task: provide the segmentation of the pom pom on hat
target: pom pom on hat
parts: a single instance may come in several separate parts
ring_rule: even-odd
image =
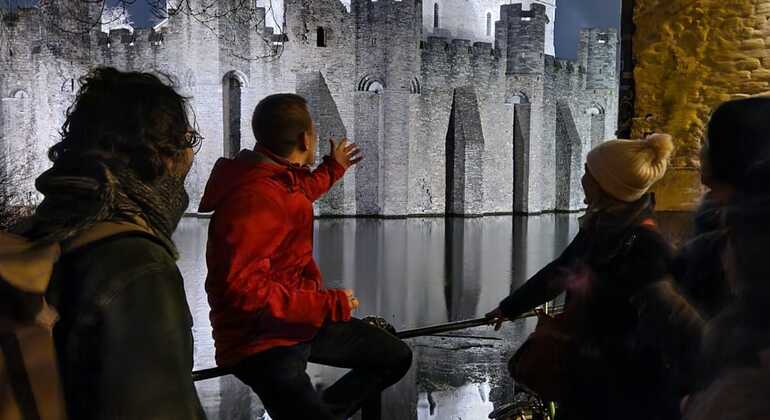
[[[669,160],[674,148],[671,136],[667,134],[653,134],[642,140],[629,140],[621,139],[609,140],[597,146],[588,153],[587,160],[588,170],[603,190],[616,199],[627,202],[636,201],[644,195],[652,185],[663,177],[667,169]]]

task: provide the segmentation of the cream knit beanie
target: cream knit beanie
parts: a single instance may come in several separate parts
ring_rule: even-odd
[[[674,148],[671,136],[667,134],[653,134],[642,140],[631,140],[617,139],[604,142],[592,149],[587,156],[587,164],[588,170],[604,191],[616,199],[626,202],[633,202],[642,197],[653,184],[662,178],[666,171],[669,159]]]

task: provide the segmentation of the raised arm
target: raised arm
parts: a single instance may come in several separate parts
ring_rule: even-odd
[[[570,268],[576,258],[583,250],[585,235],[581,230],[573,240],[557,259],[553,261],[540,270],[523,285],[500,303],[499,310],[504,317],[510,319],[520,315],[555,298],[565,290]]]
[[[322,163],[313,171],[309,174],[303,174],[299,175],[298,180],[306,194],[311,201],[317,200],[331,188],[344,174],[349,167],[359,162],[362,158],[359,147],[354,143],[350,143],[347,139],[343,139],[338,143],[335,144],[330,138],[330,154],[324,157]]]

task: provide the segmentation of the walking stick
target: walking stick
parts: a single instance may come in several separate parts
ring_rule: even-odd
[[[493,324],[495,319],[486,317],[472,319],[452,322],[430,326],[399,331],[393,335],[401,339],[406,339],[424,336],[428,336],[442,333],[461,330],[469,328]],[[193,381],[200,381],[222,376],[233,373],[229,368],[215,367],[192,372]],[[532,310],[510,320],[511,321],[537,316],[538,310]],[[547,313],[558,312],[563,307],[547,307]]]

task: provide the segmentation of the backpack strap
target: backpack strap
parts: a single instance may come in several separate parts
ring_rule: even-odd
[[[0,278],[14,288],[27,293],[40,294],[45,293],[53,273],[54,266],[62,254],[66,253],[92,242],[125,232],[136,231],[154,235],[150,229],[138,223],[122,222],[106,222],[97,224],[74,239],[61,243],[40,244],[22,236],[0,231]]]
[[[46,290],[52,274],[54,265],[61,254],[61,246],[57,243],[41,245],[24,237],[6,232],[0,232],[0,278],[14,288],[27,293],[42,294]]]

